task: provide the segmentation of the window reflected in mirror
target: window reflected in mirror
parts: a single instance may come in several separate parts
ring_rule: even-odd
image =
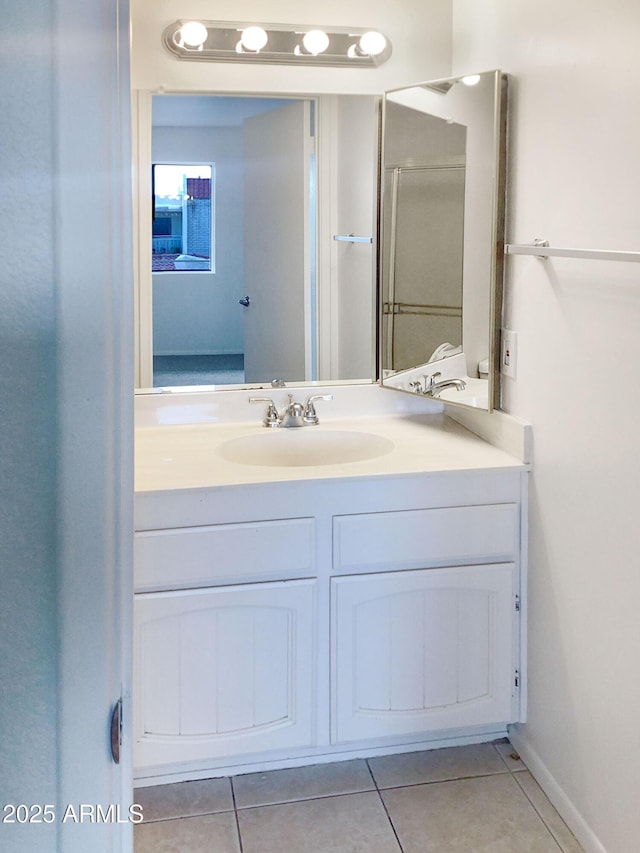
[[[213,216],[213,165],[152,164],[152,272],[175,272],[214,271],[213,250],[214,221]]]

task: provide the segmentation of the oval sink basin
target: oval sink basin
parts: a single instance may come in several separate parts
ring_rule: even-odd
[[[316,431],[315,427],[275,429],[262,433],[238,437],[225,442],[216,451],[217,455],[228,461],[247,465],[262,466],[314,466],[338,464],[365,460],[385,455],[394,449],[393,442],[381,436],[355,431]]]

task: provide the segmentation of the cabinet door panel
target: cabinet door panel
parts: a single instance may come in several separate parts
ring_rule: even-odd
[[[151,672],[165,672],[164,679],[150,679],[146,685],[146,696],[144,724],[146,729],[162,735],[170,734],[178,728],[180,719],[179,644],[180,622],[175,616],[160,619],[150,620],[146,627],[146,641],[144,651],[144,667]]]
[[[290,690],[286,693],[273,690],[273,684],[284,684],[290,682],[290,650],[292,634],[296,627],[290,618],[283,619],[280,610],[262,610],[256,617],[257,621],[255,637],[269,637],[269,643],[260,642],[256,644],[253,654],[255,665],[253,678],[255,702],[254,721],[255,726],[265,725],[272,720],[286,720],[290,703]]]
[[[135,691],[136,766],[146,767],[311,743],[313,646],[314,580],[142,595],[136,597]]]
[[[331,580],[334,610],[333,643],[334,698],[332,735],[335,742],[508,721],[511,716],[513,583],[513,564],[504,564],[342,577]]]
[[[472,591],[466,590],[460,592],[458,599],[459,614],[458,697],[460,702],[470,702],[490,695],[492,670],[496,653],[491,641],[494,597],[482,591]],[[514,609],[510,608],[508,615],[512,614]]]
[[[158,681],[179,677],[179,719],[171,734],[192,735],[215,731],[217,727],[217,700],[219,676],[218,666],[219,656],[216,642],[211,642],[210,635],[212,615],[210,609],[191,613],[187,619],[183,615],[172,618],[178,625],[176,648],[179,652],[179,658],[164,666],[164,678],[158,679],[157,674],[150,673],[143,679],[146,688]],[[198,661],[198,666],[183,665],[185,661]],[[149,725],[145,725],[145,731],[156,733]],[[146,649],[150,644],[150,638],[143,641]],[[187,696],[191,699],[188,705],[184,700]],[[204,672],[208,677],[201,677]]]
[[[358,686],[358,700],[360,707],[374,711],[387,710],[390,706],[389,686],[391,681],[391,660],[389,639],[391,628],[389,602],[379,598],[369,602],[367,607],[360,608],[357,615],[357,620],[354,630],[356,634],[355,646],[357,658],[354,664],[359,673]],[[369,642],[362,642],[360,637],[367,637]]]
[[[424,604],[421,596],[408,592],[386,600],[390,610],[389,656],[391,661],[389,687],[389,709],[401,708],[408,712],[423,708],[423,669]],[[361,646],[369,639],[363,633],[359,632],[358,641]]]
[[[254,617],[260,611],[254,606],[250,608],[227,607],[219,604],[216,608],[215,618],[216,624],[216,650],[218,662],[217,694],[217,727],[211,734],[235,733],[250,730],[255,724],[255,704],[253,700],[255,669],[255,662],[253,658],[254,638]],[[288,681],[274,688],[280,694],[288,690]],[[190,699],[186,695],[182,698],[186,708],[190,705]],[[265,636],[264,640],[269,644],[269,638]]]
[[[451,662],[457,660],[458,650],[458,606],[459,594],[456,590],[438,589],[422,595],[420,599],[423,606],[423,640],[416,648],[422,651],[423,676],[421,682],[423,689],[423,708],[445,707],[454,705],[458,696],[458,674]]]

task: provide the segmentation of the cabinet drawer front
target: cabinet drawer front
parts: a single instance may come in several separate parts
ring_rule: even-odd
[[[334,537],[333,564],[335,571],[349,571],[361,568],[420,568],[432,563],[509,560],[517,555],[519,536],[518,504],[494,504],[339,516],[333,518]]]
[[[314,518],[302,518],[142,532],[136,532],[134,546],[134,582],[136,592],[164,589],[186,588],[233,582],[308,575],[314,573]]]

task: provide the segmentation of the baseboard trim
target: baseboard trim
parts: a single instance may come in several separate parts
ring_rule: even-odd
[[[205,356],[243,355],[243,351],[235,349],[225,349],[212,351],[208,349],[204,350],[200,350],[178,351],[174,350],[168,351],[154,351],[153,356],[156,357],[192,356],[196,357]]]
[[[525,731],[526,726],[516,724],[509,727],[509,739],[533,776],[583,848],[586,853],[609,853],[563,789],[549,770],[537,752],[531,745],[526,736]]]

